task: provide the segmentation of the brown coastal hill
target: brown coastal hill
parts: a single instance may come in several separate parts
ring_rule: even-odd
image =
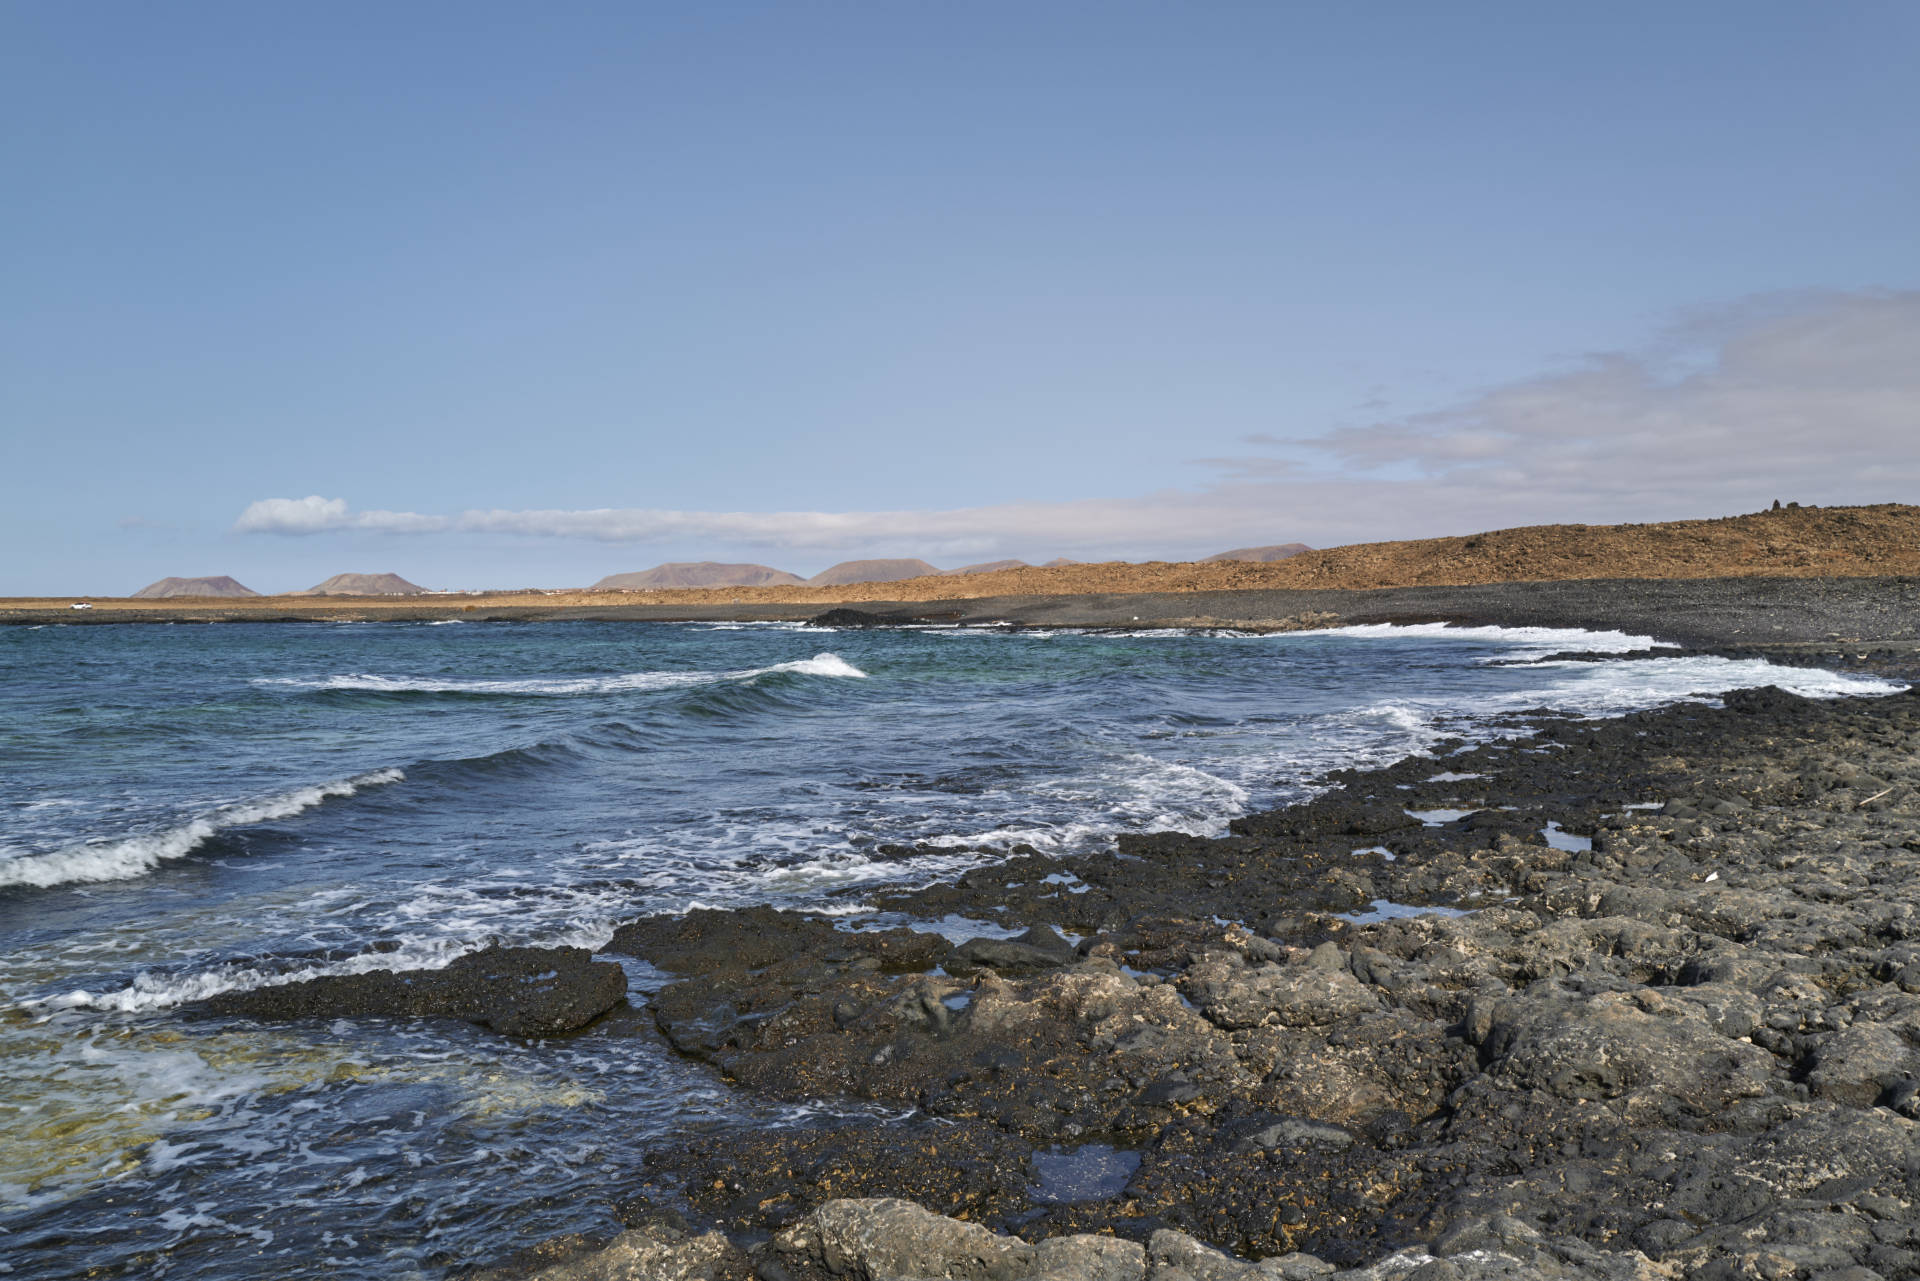
[[[645,608],[658,617],[689,615],[739,617],[765,606],[769,616],[804,617],[813,607],[867,602],[998,601],[1003,611],[1017,598],[1099,598],[1106,595],[1453,587],[1503,583],[1596,580],[1699,580],[1753,578],[1881,578],[1920,574],[1920,506],[1886,504],[1874,506],[1788,509],[1734,517],[1629,525],[1547,525],[1423,540],[1359,544],[1315,550],[1276,562],[1119,563],[1040,566],[956,576],[937,574],[901,581],[663,590],[644,593],[577,591],[420,598],[301,599],[287,596],[206,600],[95,600],[88,622],[131,621],[138,618],[421,617],[466,614],[594,616],[600,610]],[[71,598],[13,599],[0,604],[0,622],[80,621],[67,612]],[[1163,618],[1183,612],[1166,604]]]
[[[260,595],[231,577],[219,576],[186,578],[178,577],[167,577],[150,584],[133,594],[133,599],[166,599],[188,597],[240,598]]]
[[[916,559],[872,559],[841,562],[824,570],[807,580],[809,586],[833,586],[886,583],[941,575],[942,571],[925,561]]]
[[[335,575],[311,588],[286,594],[293,596],[363,596],[424,595],[426,590],[393,573],[376,574],[356,573],[345,573]]]
[[[1594,579],[1700,579],[1730,577],[1865,577],[1920,573],[1920,506],[1886,504],[1865,507],[1791,508],[1740,516],[1646,524],[1529,526],[1444,538],[1358,544],[1311,550],[1277,561],[1148,562],[1048,565],[956,576],[936,574],[902,581],[861,581],[826,586],[817,578],[804,586],[671,594],[685,604],[892,601],[907,602],[994,597],[1254,590],[1379,588]]]
[[[647,570],[609,575],[596,582],[591,590],[648,590],[801,584],[806,580],[789,572],[758,564],[703,562],[667,562]]]
[[[1314,549],[1303,543],[1293,542],[1284,544],[1234,549],[1205,557],[1199,563],[1211,563],[1227,561],[1272,562],[1286,559]]]
[[[952,576],[969,575],[1030,567],[1027,563],[1016,559],[1008,559],[976,564],[940,571],[943,575]]]

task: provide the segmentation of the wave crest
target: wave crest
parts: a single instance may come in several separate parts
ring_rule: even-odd
[[[287,677],[255,678],[251,684],[315,690],[338,690],[383,693],[432,693],[522,696],[571,696],[661,690],[747,680],[779,673],[841,678],[866,678],[867,674],[832,652],[823,652],[811,658],[738,671],[643,672],[591,677],[508,679],[444,679],[393,677],[375,674],[353,673],[311,678]]]
[[[351,796],[363,788],[396,782],[406,777],[400,769],[384,769],[223,807],[162,831],[131,836],[112,841],[84,843],[58,850],[0,861],[0,888],[19,887],[46,888],[65,884],[119,881],[147,874],[162,863],[185,856],[222,831],[293,816],[317,806],[330,798]]]

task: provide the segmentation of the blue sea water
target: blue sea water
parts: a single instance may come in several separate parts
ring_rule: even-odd
[[[10,627],[0,638],[0,1276],[433,1277],[561,1232],[602,1230],[650,1144],[687,1125],[826,1125],[864,1110],[841,1099],[779,1109],[740,1099],[627,1021],[548,1043],[521,1043],[462,1025],[403,1021],[270,1026],[178,1017],[184,1000],[310,974],[438,964],[491,941],[600,946],[618,922],[647,912],[764,902],[857,914],[859,885],[944,876],[1023,843],[1043,852],[1100,851],[1122,830],[1222,831],[1235,814],[1301,797],[1327,768],[1393,759],[1447,736],[1502,733],[1525,708],[1600,715],[1767,682],[1826,697],[1888,691],[1878,680],[1717,659],[1503,663],[1568,650],[1638,649],[1646,642],[1616,634],[1415,627],[1273,635],[1035,632],[937,628],[837,632],[784,625],[540,623]],[[631,964],[635,1004],[659,977]]]

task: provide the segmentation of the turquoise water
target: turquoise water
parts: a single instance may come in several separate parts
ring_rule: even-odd
[[[759,902],[855,911],[858,885],[944,876],[1021,843],[1048,853],[1102,850],[1120,830],[1221,831],[1234,814],[1300,797],[1323,769],[1397,757],[1449,734],[1486,734],[1506,714],[1543,706],[1595,716],[1761,682],[1829,695],[1885,690],[1879,681],[1710,659],[1493,666],[1486,661],[1639,644],[1610,634],[1379,628],[1275,636],[1037,633],[947,629],[830,632],[792,626],[548,623],[44,627],[0,630],[0,1137],[0,1267],[38,1276],[432,1276],[559,1232],[598,1229],[652,1140],[687,1124],[820,1125],[861,1109],[830,1099],[804,1109],[754,1109],[620,1020],[573,1039],[521,1044],[457,1024],[343,1022],[270,1028],[176,1016],[183,999],[310,974],[437,963],[489,941],[600,945],[618,921],[651,911]],[[657,976],[631,966],[636,1004]]]

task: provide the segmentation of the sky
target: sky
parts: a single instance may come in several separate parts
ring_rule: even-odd
[[[1772,502],[1920,502],[1920,6],[1905,3],[1483,4],[855,3],[102,3],[0,5],[0,371],[0,594],[127,593],[160,576],[230,574],[262,592],[306,587],[336,572],[397,572],[428,587],[569,586],[670,560],[752,560],[807,574],[849,557],[1176,559],[1289,540],[1318,546],[1562,521],[1604,523],[1737,514]]]

